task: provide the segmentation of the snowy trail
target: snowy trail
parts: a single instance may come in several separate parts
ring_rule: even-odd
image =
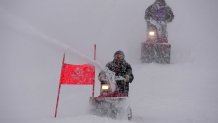
[[[215,1],[209,3],[202,0],[190,1],[186,0],[182,1],[169,1],[176,12],[175,20],[169,27],[170,44],[172,42],[172,64],[167,65],[153,64],[141,64],[138,58],[140,50],[140,44],[144,37],[144,22],[143,17],[145,4],[144,0],[133,1],[131,0],[113,0],[105,2],[95,0],[91,2],[87,0],[75,0],[70,5],[68,0],[58,1],[33,1],[23,0],[19,2],[7,0],[9,1],[1,1],[0,10],[0,59],[0,83],[1,81],[0,94],[1,99],[0,106],[0,122],[5,123],[101,123],[167,123],[217,123],[218,105],[217,87],[218,74],[217,39],[217,30],[214,25],[218,18],[216,12],[217,9]],[[97,73],[102,65],[100,61],[94,62],[88,55],[91,50],[84,52],[76,49],[84,49],[84,44],[94,44],[90,37],[97,42],[97,46],[100,47],[97,55],[106,61],[111,60],[114,51],[121,47],[127,51],[126,55],[127,61],[131,61],[132,66],[135,79],[130,86],[130,99],[134,117],[132,121],[122,120],[115,120],[108,118],[88,114],[88,100],[91,94],[91,87],[87,86],[65,86],[61,92],[60,104],[58,118],[53,118],[63,52],[67,52],[69,63],[92,63],[99,67]],[[45,34],[44,31],[50,32],[59,38],[53,38]],[[81,13],[85,14],[88,10],[92,14],[84,17]],[[57,39],[65,39],[69,37],[75,40],[66,41]],[[50,25],[52,27],[44,28],[40,25]],[[98,94],[99,89],[96,84],[96,97]],[[154,1],[147,1],[146,6],[147,6]],[[106,14],[102,13],[101,9],[106,10]],[[200,6],[194,6],[198,1]],[[41,11],[38,7],[45,7]],[[54,10],[56,15],[52,17]],[[188,8],[184,10],[184,5]],[[86,7],[82,7],[85,3]],[[92,27],[96,26],[96,30]]]

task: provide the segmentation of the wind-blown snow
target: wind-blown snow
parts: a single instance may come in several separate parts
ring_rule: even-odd
[[[218,105],[218,75],[217,77],[218,69],[217,45],[218,33],[216,25],[218,21],[217,8],[217,1],[192,0],[174,1],[166,0],[173,10],[175,15],[175,20],[168,25],[169,41],[172,45],[172,64],[167,65],[155,64],[144,64],[140,63],[140,44],[145,40],[146,24],[144,21],[144,12],[147,7],[152,4],[153,0],[75,0],[71,1],[67,0],[36,0],[0,0],[0,66],[1,70],[0,79],[1,84],[0,91],[0,123],[39,123],[85,123],[89,122],[98,123],[124,123],[128,122],[141,123],[147,122],[154,123],[217,123]],[[89,109],[88,100],[91,95],[91,86],[62,86],[58,117],[53,119],[56,100],[58,84],[63,54],[65,52],[67,57],[65,62],[76,64],[90,63],[96,65],[97,74],[101,67],[113,58],[113,53],[120,49],[124,51],[126,55],[126,59],[132,66],[135,79],[130,86],[130,98],[134,116],[132,121],[122,120],[114,120],[109,118],[96,116],[89,113]],[[97,44],[97,60],[95,64],[93,60],[93,45]],[[99,93],[99,84],[97,80],[96,91],[96,97]]]

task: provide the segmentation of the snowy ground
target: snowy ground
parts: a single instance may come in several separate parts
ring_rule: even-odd
[[[216,25],[218,21],[217,8],[217,1],[192,0],[174,1],[167,0],[168,4],[173,8],[175,16],[175,20],[168,25],[169,33],[169,41],[172,45],[172,64],[167,65],[153,64],[141,64],[139,59],[140,57],[140,45],[145,39],[145,23],[143,19],[145,8],[153,2],[153,0],[139,0],[135,1],[129,0],[75,0],[71,1],[65,0],[60,1],[56,0],[18,0],[0,0],[0,7],[0,80],[1,84],[0,89],[0,123],[85,123],[89,122],[98,123],[124,123],[128,122],[139,123],[217,123],[218,105],[218,75],[217,77],[218,69],[217,45],[218,33]],[[92,63],[93,55],[93,44],[97,44],[97,73],[99,70],[99,65],[104,67],[104,64],[112,59],[113,54],[116,50],[121,49],[126,53],[126,58],[132,65],[135,78],[130,87],[130,98],[134,116],[132,121],[122,120],[114,120],[109,118],[92,115],[88,112],[89,107],[88,100],[91,95],[91,87],[87,86],[64,86],[61,92],[60,105],[57,119],[53,118],[57,93],[60,70],[63,53],[67,52],[67,62],[76,64],[85,63]],[[98,82],[97,82],[95,95],[99,95]]]

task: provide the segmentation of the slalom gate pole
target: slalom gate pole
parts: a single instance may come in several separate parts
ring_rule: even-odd
[[[60,92],[61,88],[61,84],[59,84],[58,92],[56,104],[55,115],[54,117],[56,118],[57,117],[58,105]]]
[[[95,85],[95,78],[94,76],[93,83],[93,88],[92,93],[92,97],[94,97]],[[96,61],[96,44],[94,44],[94,61]],[[94,74],[95,76],[95,73]]]
[[[59,99],[61,88],[61,76],[60,74],[60,79],[59,84],[58,93],[56,103],[55,114],[54,116],[56,119],[58,110]],[[62,74],[62,70],[64,65],[65,58],[65,54],[64,52],[63,58],[61,70],[61,74]]]
[[[96,43],[94,46],[94,62],[96,59]]]

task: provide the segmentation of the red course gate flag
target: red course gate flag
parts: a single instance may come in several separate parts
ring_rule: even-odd
[[[95,67],[93,65],[87,64],[80,65],[66,64],[65,61],[65,54],[64,54],[62,63],[62,67],[61,72],[59,85],[57,98],[56,102],[55,113],[54,117],[56,118],[57,117],[58,107],[60,93],[62,84],[71,84],[88,85],[92,85],[92,97],[94,97],[95,79]],[[96,45],[94,45],[94,61],[96,58]]]
[[[94,84],[95,74],[95,70],[94,66],[93,66],[89,64],[80,65],[64,64],[62,69],[61,74],[60,84],[72,84],[87,85],[87,84],[89,85]]]

